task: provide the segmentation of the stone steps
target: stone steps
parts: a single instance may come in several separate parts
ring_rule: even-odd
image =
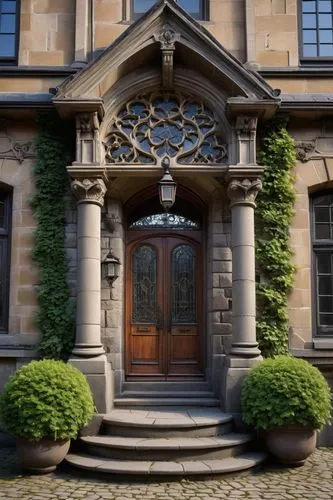
[[[123,383],[122,388],[123,393],[132,392],[140,392],[144,389],[146,391],[150,392],[157,393],[159,398],[162,394],[160,393],[172,393],[175,395],[179,392],[188,392],[196,394],[200,392],[211,392],[211,386],[206,382],[201,380],[181,381],[145,381],[144,382],[126,381]]]
[[[92,436],[86,437],[81,440],[87,453],[97,456],[108,457],[121,460],[170,461],[178,462],[181,460],[187,460],[222,459],[234,456],[246,451],[248,446],[252,439],[251,435],[231,433],[225,436],[181,438],[140,438],[109,436]]]
[[[150,406],[154,406],[158,403],[159,406],[170,406],[191,407],[189,406],[198,407],[219,407],[221,402],[217,399],[209,397],[172,397],[168,398],[164,397],[159,397],[157,403],[157,399],[153,394],[148,397],[130,397],[119,397],[114,400],[114,404],[115,408],[129,408],[136,407],[142,408]]]
[[[219,408],[189,407],[175,406],[171,407],[159,406],[150,406],[143,409],[133,408],[116,409],[104,417],[99,436],[83,436],[79,442],[80,449],[76,452],[71,452],[65,459],[73,466],[97,472],[122,475],[178,476],[195,475],[208,475],[240,472],[260,464],[265,458],[265,454],[250,452],[251,438],[249,434],[233,433],[233,416],[223,413]]]
[[[155,476],[182,476],[223,474],[241,472],[261,464],[266,459],[263,453],[248,452],[236,457],[214,460],[202,460],[173,462],[167,461],[151,461],[139,460],[135,461],[125,460],[115,460],[107,458],[92,456],[85,454],[72,454],[67,455],[66,459],[68,463],[78,468],[101,473],[138,476],[146,475]]]

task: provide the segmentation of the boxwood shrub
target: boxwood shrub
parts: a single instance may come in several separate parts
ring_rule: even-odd
[[[6,430],[17,437],[24,438],[35,441],[39,440],[45,437],[55,439],[68,439],[76,437],[80,428],[89,422],[92,417],[94,410],[92,395],[86,378],[78,369],[62,361],[50,360],[43,360],[39,361],[33,361],[19,369],[9,380],[0,399],[0,418]]]
[[[330,422],[331,402],[331,394],[329,386],[326,380],[319,370],[306,361],[289,356],[282,355],[275,358],[267,359],[253,368],[243,382],[241,397],[243,419],[249,425],[258,429],[270,429],[295,424],[299,424],[320,430],[324,424]]]

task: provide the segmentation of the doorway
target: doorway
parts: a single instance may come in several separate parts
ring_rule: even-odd
[[[133,232],[129,239],[127,251],[126,302],[126,372],[127,380],[133,380],[138,378],[166,380],[185,379],[203,376],[203,330],[202,313],[203,309],[202,298],[202,266],[203,258],[199,230],[187,235],[185,230],[182,234],[171,232],[145,232],[141,234]]]

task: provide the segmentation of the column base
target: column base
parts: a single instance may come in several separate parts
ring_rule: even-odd
[[[242,419],[241,410],[241,389],[243,380],[248,374],[252,367],[261,362],[263,358],[260,355],[253,359],[229,356],[228,356],[225,361],[222,379],[221,396],[221,406],[224,411],[233,415],[236,427],[239,430],[244,430],[246,427]]]
[[[102,353],[102,355],[88,359],[83,359],[79,357],[72,356],[68,362],[77,368],[86,376],[92,392],[97,413],[106,414],[110,412],[113,406],[114,396],[114,390],[113,371],[110,364],[107,360],[106,355]]]
[[[105,350],[102,344],[96,346],[89,344],[77,343],[79,344],[76,344],[72,352],[72,356],[82,358],[90,358],[97,357],[101,355],[105,355]]]
[[[242,342],[238,343],[232,343],[231,349],[230,352],[230,356],[232,356],[249,359],[254,358],[258,358],[261,354],[261,352],[259,348],[259,344],[256,342]]]

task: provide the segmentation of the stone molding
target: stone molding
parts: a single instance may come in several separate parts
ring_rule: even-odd
[[[242,179],[232,179],[228,186],[228,195],[231,201],[231,207],[235,205],[242,205],[246,204],[255,207],[255,200],[259,191],[260,191],[262,187],[262,183],[259,178],[253,179],[244,178]]]
[[[237,163],[242,165],[247,164],[256,164],[256,134],[258,118],[255,116],[251,116],[241,115],[236,117],[234,129],[235,129],[237,140]]]
[[[85,178],[87,179],[76,179],[71,182],[71,188],[74,195],[77,199],[78,203],[90,203],[98,205],[102,207],[104,203],[104,197],[106,193],[107,189],[103,180],[99,178],[93,179]]]

